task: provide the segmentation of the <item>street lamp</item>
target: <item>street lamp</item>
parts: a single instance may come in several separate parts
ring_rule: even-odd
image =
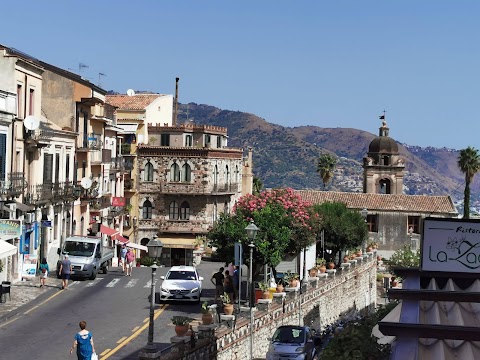
[[[150,306],[149,322],[149,326],[148,339],[146,349],[145,347],[146,352],[156,352],[156,347],[153,341],[154,333],[154,317],[155,295],[155,277],[156,271],[158,267],[155,261],[151,267],[152,271],[151,285]],[[160,256],[163,245],[160,240],[161,239],[155,238],[157,239],[151,239],[147,244],[148,252],[149,256],[156,259]]]
[[[360,212],[362,217],[364,220],[365,224],[367,224],[368,210],[367,208],[363,208]],[[366,240],[364,240],[363,245],[363,250],[362,250],[365,255],[366,253]]]
[[[250,317],[250,359],[253,359],[253,326],[254,322],[253,311],[253,301],[254,297],[253,284],[253,251],[255,246],[253,242],[254,242],[256,236],[259,229],[252,220],[248,226],[245,229],[247,236],[250,241],[249,246],[250,250],[249,269],[249,287],[250,291],[249,295]]]

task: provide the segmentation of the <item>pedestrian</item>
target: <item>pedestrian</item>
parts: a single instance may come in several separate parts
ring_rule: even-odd
[[[92,335],[86,328],[86,322],[82,320],[79,324],[81,330],[75,335],[75,339],[72,348],[69,350],[71,355],[76,346],[76,351],[78,360],[89,360],[93,358],[92,355],[96,353]]]
[[[235,265],[234,267],[233,278],[234,296],[235,299],[238,299],[239,281],[239,266]]]
[[[127,249],[125,244],[123,244],[121,249],[120,258],[121,256],[122,272],[125,273],[126,271],[126,259]]]
[[[227,293],[232,303],[234,302],[234,292],[233,279],[231,275],[230,274],[229,270],[226,270],[225,272],[224,283],[224,292]]]
[[[46,278],[48,277],[49,267],[46,258],[43,258],[39,266],[40,280],[40,287],[44,287],[45,285]]]
[[[224,283],[224,277],[223,273],[224,269],[225,268],[221,267],[218,272],[217,272],[212,275],[211,281],[215,287],[215,293],[214,302],[216,303],[218,298],[224,294],[223,281]]]
[[[132,274],[133,265],[135,258],[135,256],[132,249],[130,248],[128,248],[126,255],[126,275],[124,276],[131,276]]]
[[[70,261],[68,255],[64,255],[64,259],[61,263],[59,271],[60,274],[62,279],[62,285],[61,289],[66,289],[68,285],[68,281],[72,270],[72,266]]]

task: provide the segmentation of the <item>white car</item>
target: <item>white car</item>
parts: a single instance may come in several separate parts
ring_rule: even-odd
[[[199,302],[201,298],[203,277],[200,277],[195,267],[191,266],[173,266],[166,275],[159,278],[163,281],[160,287],[160,301],[173,300]]]

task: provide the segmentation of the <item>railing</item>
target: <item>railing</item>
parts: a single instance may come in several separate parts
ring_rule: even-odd
[[[54,133],[51,129],[47,129],[39,128],[41,129],[31,130],[27,130],[26,133],[26,137],[32,139],[36,141],[50,141],[54,135]]]
[[[239,184],[237,183],[234,183],[230,184],[214,184],[212,190],[213,193],[234,193],[239,192]]]
[[[41,184],[33,185],[26,186],[25,200],[24,200],[26,204],[36,204],[49,201],[58,202],[62,201],[67,202],[73,201],[77,197],[74,191],[74,186],[72,182],[69,181],[65,182],[61,182]]]
[[[93,163],[101,164],[102,162],[102,153],[98,151],[93,151],[89,153],[90,161]]]
[[[197,187],[199,186],[192,183],[164,183],[162,184],[161,185],[161,192],[164,193],[189,194],[194,193],[202,194],[206,192],[205,191],[204,187]]]
[[[124,158],[122,157],[119,157],[115,158],[111,158],[110,169],[112,171],[121,171],[125,170],[126,166],[126,162]]]
[[[98,210],[106,208],[110,206],[111,204],[110,199],[108,198],[103,197],[95,199],[89,201],[90,207],[90,208],[94,210]]]
[[[125,179],[124,184],[124,189],[129,190],[134,190],[135,188],[135,184],[134,179]]]
[[[80,149],[101,150],[103,146],[102,135],[103,134],[89,133],[80,133],[78,139],[78,148]]]
[[[24,173],[18,172],[8,173],[6,177],[5,174],[0,174],[0,195],[9,197],[13,197],[18,196],[22,194],[25,188],[26,184],[24,176]]]
[[[125,208],[122,206],[111,206],[108,213],[108,217],[112,218],[115,217],[123,215],[125,212]]]
[[[121,154],[123,155],[127,155],[131,154],[131,148],[132,148],[131,144],[122,144],[121,147]]]

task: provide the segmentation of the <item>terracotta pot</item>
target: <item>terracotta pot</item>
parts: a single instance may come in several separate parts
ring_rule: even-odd
[[[175,331],[177,336],[182,337],[180,336],[185,336],[189,329],[189,326],[187,325],[175,325]]]
[[[335,268],[335,264],[332,262],[331,261],[328,265],[329,270],[330,269],[334,269]]]
[[[380,255],[378,255],[377,258],[378,261],[381,261],[382,260],[382,256]]]
[[[347,263],[349,261],[349,257],[348,256],[344,256],[343,261],[345,263]]]
[[[294,280],[290,280],[289,285],[290,287],[295,288],[298,286],[298,279],[292,279]]]
[[[277,285],[276,290],[277,293],[282,293],[284,290],[284,286],[282,285]]]
[[[213,315],[210,313],[206,313],[202,314],[202,321],[203,325],[209,325],[213,323]]]
[[[356,255],[359,257],[363,256],[362,255],[362,251],[358,251]]]
[[[320,266],[319,271],[321,273],[325,273],[326,271],[326,267],[327,266],[324,265]]]
[[[136,267],[141,267],[141,263],[139,262],[137,262],[136,265]]]
[[[311,269],[309,272],[309,276],[312,277],[316,277],[317,273],[317,270],[315,269]]]
[[[266,290],[267,291],[263,291],[262,294],[262,298],[265,299],[269,299],[270,297],[270,291]]]
[[[224,314],[228,315],[232,315],[234,310],[233,305],[234,304],[224,304]]]
[[[373,250],[373,246],[372,248],[371,246],[367,248],[367,252],[372,252]]]

